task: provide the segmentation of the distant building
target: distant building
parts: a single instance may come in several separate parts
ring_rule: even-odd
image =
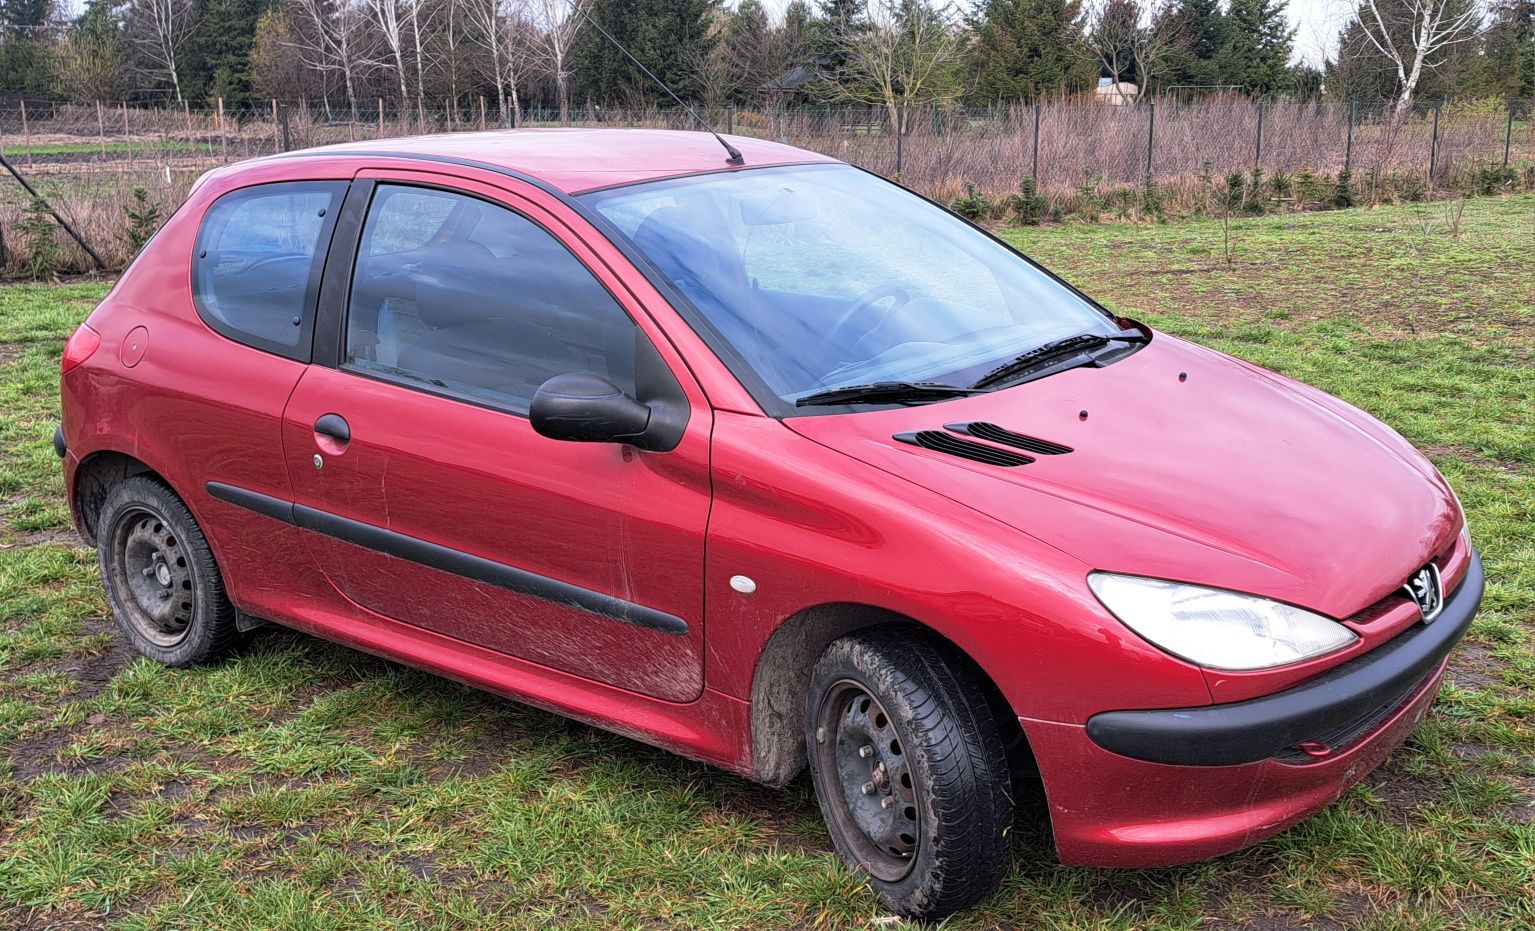
[[[1098,102],[1108,105],[1125,105],[1134,103],[1139,93],[1138,87],[1135,83],[1122,81],[1116,83],[1111,77],[1100,77],[1099,84],[1095,91],[1095,95]]]

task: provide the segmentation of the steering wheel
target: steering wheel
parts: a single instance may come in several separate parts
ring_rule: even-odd
[[[825,338],[826,345],[834,348],[840,344],[839,340],[846,328],[869,307],[883,300],[894,298],[896,302],[891,306],[891,310],[898,309],[910,301],[910,294],[903,288],[898,285],[888,283],[873,286],[859,295],[831,326]]]

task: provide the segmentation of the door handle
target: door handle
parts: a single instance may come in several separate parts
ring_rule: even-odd
[[[319,417],[314,425],[314,433],[328,437],[342,445],[349,443],[351,437],[349,424],[343,417],[334,413],[328,413]]]

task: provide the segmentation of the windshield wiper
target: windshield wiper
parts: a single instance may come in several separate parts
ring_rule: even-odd
[[[1126,329],[1110,334],[1082,334],[1053,341],[1025,352],[988,373],[972,385],[971,389],[986,389],[1015,378],[1055,361],[1074,356],[1083,356],[1082,362],[1087,362],[1087,353],[1113,342],[1143,342],[1149,339],[1144,333],[1136,329]]]
[[[810,406],[861,403],[922,403],[983,393],[981,389],[933,383],[889,381],[836,387],[797,398],[796,406]]]

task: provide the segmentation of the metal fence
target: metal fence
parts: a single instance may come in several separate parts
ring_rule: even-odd
[[[1347,168],[1357,177],[1406,177],[1427,188],[1464,186],[1468,176],[1489,167],[1535,165],[1535,100],[1428,103],[1398,118],[1387,103],[1257,102],[1232,94],[1184,101],[1168,97],[1125,106],[1073,99],[972,109],[924,109],[891,113],[883,109],[725,108],[704,114],[717,128],[825,153],[893,178],[939,200],[949,201],[969,184],[999,200],[1029,176],[1048,197],[1065,198],[1087,186],[1137,185],[1150,176],[1164,186],[1192,188],[1232,172],[1308,171],[1326,179]],[[0,101],[0,152],[16,165],[113,264],[126,258],[119,240],[133,188],[145,188],[164,214],[176,206],[199,174],[221,164],[308,146],[422,133],[556,125],[695,128],[688,114],[677,110],[631,110],[586,106],[568,112],[525,111],[515,121],[499,119],[494,102],[482,99],[399,108],[382,101],[354,107],[312,102],[272,102],[250,109],[141,108],[120,103],[87,105]],[[0,184],[0,231],[12,232],[27,200],[15,184]]]

